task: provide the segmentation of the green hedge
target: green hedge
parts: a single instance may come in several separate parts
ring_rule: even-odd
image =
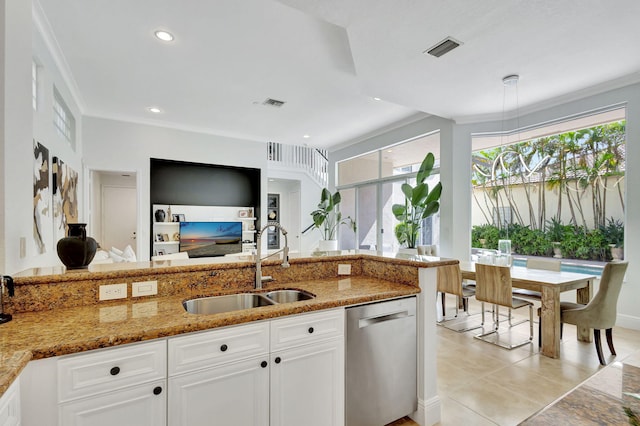
[[[543,230],[533,230],[526,226],[512,224],[506,229],[500,229],[492,225],[481,225],[472,227],[472,248],[483,248],[498,249],[498,239],[510,239],[512,243],[512,250],[514,254],[537,256],[546,256],[550,257],[554,254],[552,242]],[[582,227],[564,225],[564,235],[560,245],[563,258],[605,261],[611,260],[610,248],[602,229],[586,230]],[[484,246],[479,240],[484,239]]]

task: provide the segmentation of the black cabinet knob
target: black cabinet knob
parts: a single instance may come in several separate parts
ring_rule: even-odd
[[[112,367],[110,370],[110,374],[114,376],[119,374],[120,370],[120,368],[116,366],[117,367]]]
[[[275,361],[276,364],[279,364],[281,362],[281,358],[280,357],[276,357],[274,361]]]
[[[223,352],[227,351],[228,347],[226,344],[223,344],[220,348],[221,351]]]
[[[158,386],[153,389],[153,391],[154,395],[158,395],[162,393],[162,387]]]
[[[314,332],[314,328],[313,327],[309,327],[308,331],[310,334]]]
[[[261,365],[262,368],[266,368],[268,364],[267,361],[262,361],[260,365]]]

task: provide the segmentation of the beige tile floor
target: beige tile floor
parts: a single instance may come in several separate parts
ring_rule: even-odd
[[[552,359],[539,354],[537,343],[537,323],[533,343],[510,351],[473,338],[480,330],[459,333],[437,326],[438,391],[441,402],[442,426],[457,425],[516,425],[562,396],[603,368],[599,364],[593,343],[584,343],[576,340],[576,328],[565,324],[560,359]],[[615,327],[613,334],[617,357],[610,356],[605,341],[603,350],[607,361],[619,360],[640,353],[640,331]],[[515,326],[510,332],[516,337],[528,336],[528,323]],[[479,303],[471,301],[470,312],[481,312]],[[525,307],[516,314],[517,318],[529,317]],[[447,298],[448,308],[453,311],[454,298]],[[476,321],[481,315],[476,315],[469,320]]]

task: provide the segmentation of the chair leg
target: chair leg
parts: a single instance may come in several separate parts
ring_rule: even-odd
[[[443,319],[446,315],[445,303],[446,293],[442,292],[441,292],[441,297],[442,313]]]
[[[529,317],[530,335],[529,340],[532,341],[533,339],[533,307],[531,304],[529,307]]]
[[[596,329],[594,329],[594,341],[599,360],[601,365],[606,365],[603,355],[602,351],[601,342],[600,330]]]
[[[615,356],[616,354],[612,339],[612,330],[610,327],[608,330],[607,328],[605,332],[607,340],[607,341],[611,354]]]

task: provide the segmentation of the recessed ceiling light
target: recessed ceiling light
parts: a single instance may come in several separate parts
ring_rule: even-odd
[[[159,39],[163,41],[169,42],[174,40],[174,36],[170,33],[166,31],[162,30],[158,30],[153,34]]]
[[[147,109],[149,112],[157,114],[162,113],[162,110],[160,108],[156,107],[148,107]]]
[[[377,101],[381,101],[381,98],[377,97],[373,97],[373,100]]]
[[[307,139],[310,138],[310,135],[306,134],[302,136],[304,137],[303,138]]]

